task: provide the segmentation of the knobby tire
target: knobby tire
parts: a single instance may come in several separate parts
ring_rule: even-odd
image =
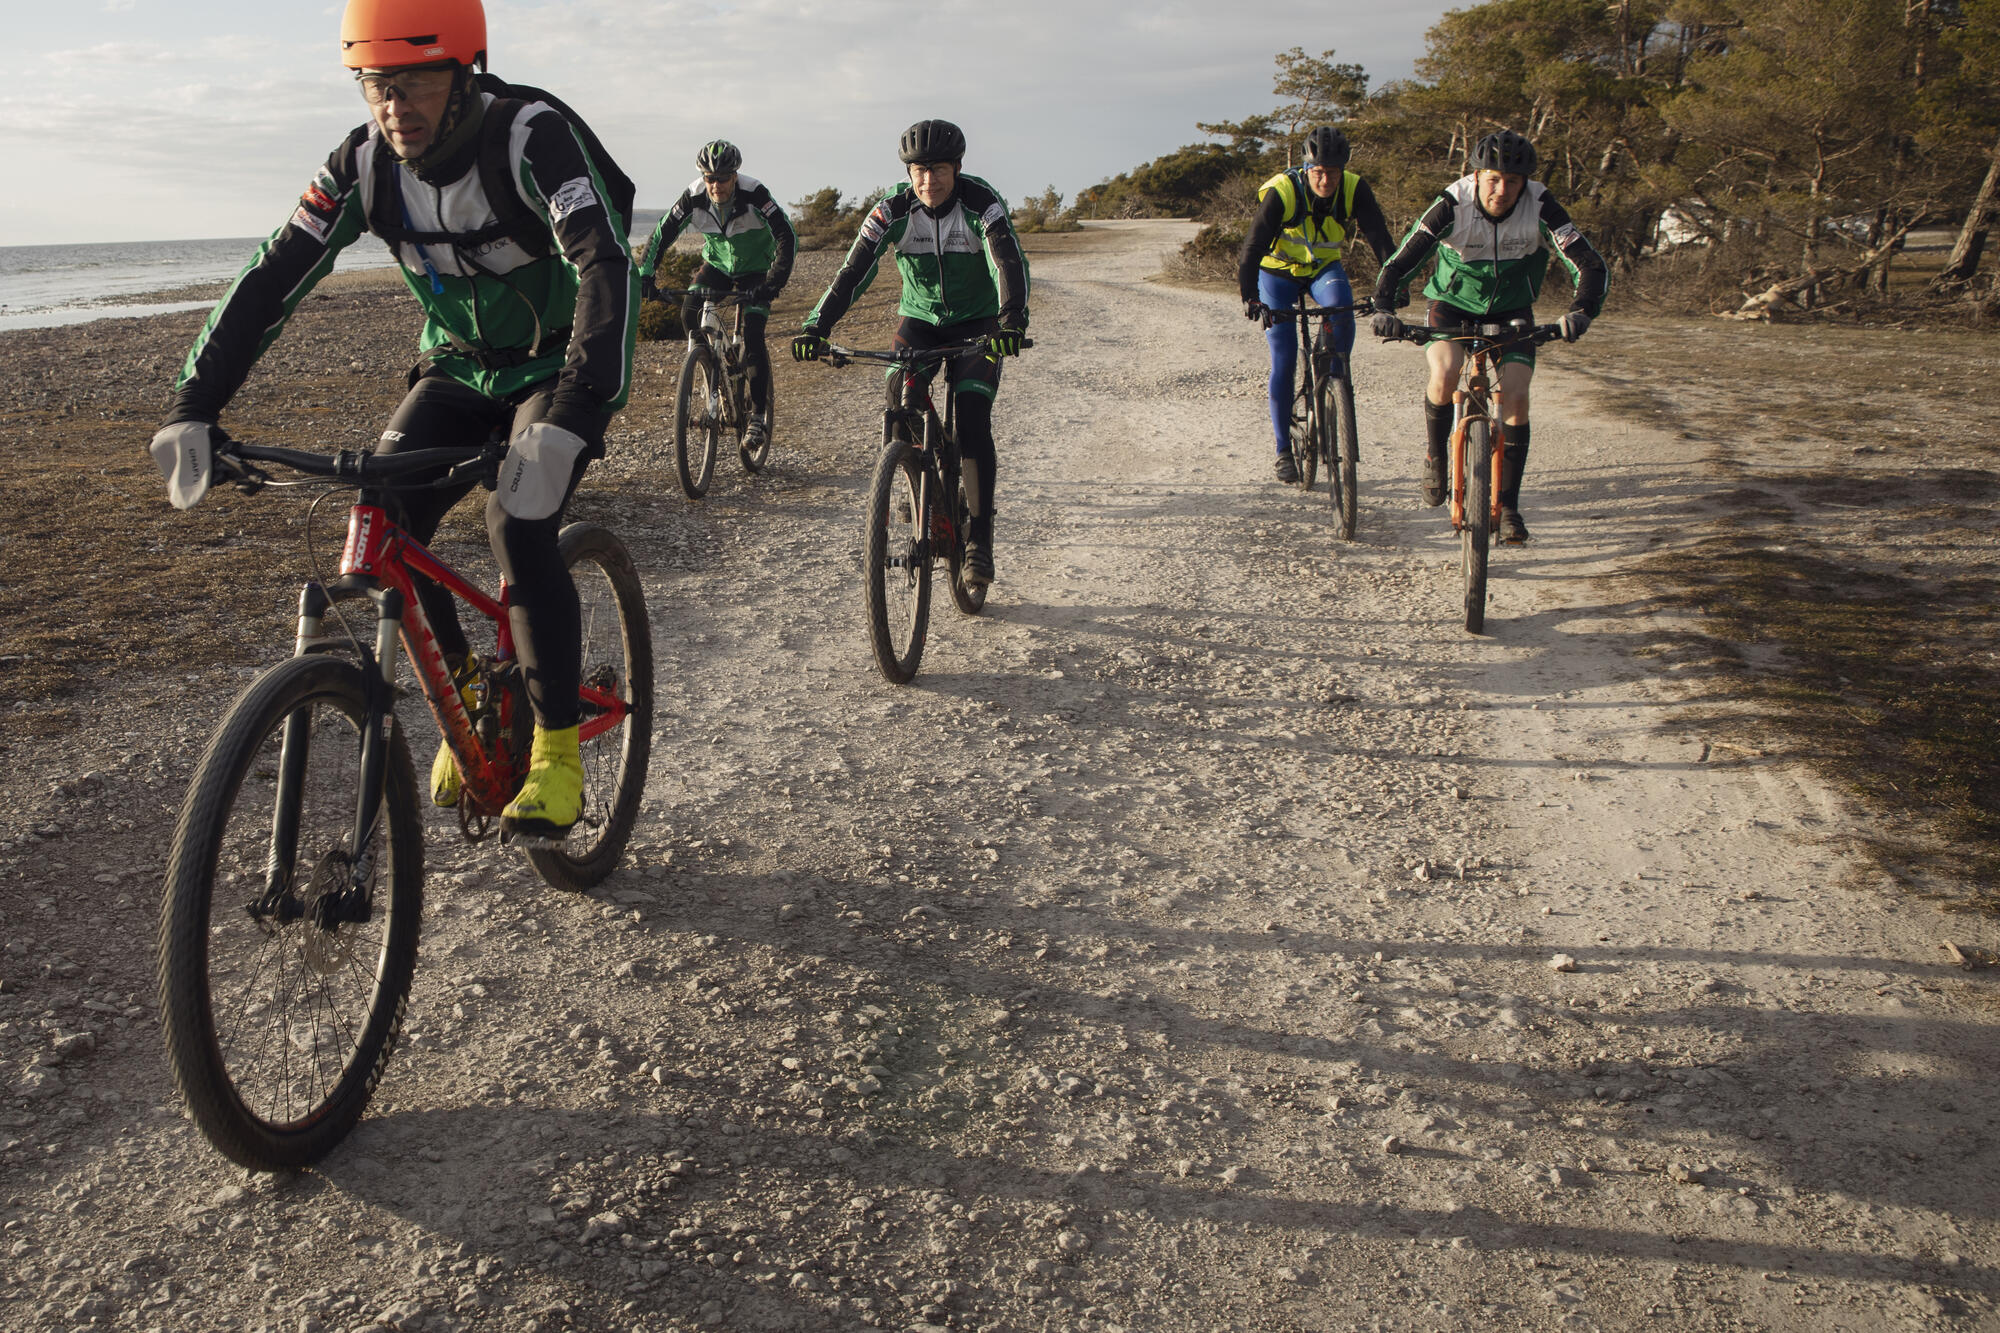
[[[1484,628],[1491,535],[1492,475],[1491,423],[1489,419],[1478,417],[1468,421],[1464,445],[1466,458],[1465,524],[1462,534],[1462,561],[1465,601],[1465,627],[1468,633],[1481,634]]]
[[[674,418],[675,463],[680,484],[688,499],[700,499],[705,495],[711,480],[724,423],[717,419],[727,387],[714,355],[706,345],[696,345],[684,358],[677,387]]]
[[[925,469],[924,459],[909,442],[898,439],[887,444],[875,471],[868,498],[864,550],[864,600],[870,643],[878,668],[890,683],[905,684],[916,674],[926,641],[931,587],[931,570],[924,526],[930,521],[920,500]]]
[[[955,605],[962,614],[975,616],[981,613],[987,597],[989,584],[969,585],[963,579],[963,555],[969,518],[967,499],[961,477],[953,513],[955,539],[949,552],[949,582]]]
[[[417,952],[423,867],[417,784],[402,726],[390,722],[382,807],[371,835],[373,862],[366,919],[321,925],[312,909],[320,898],[345,887],[359,794],[361,736],[371,724],[362,669],[333,655],[316,654],[289,659],[259,676],[231,707],[200,761],[178,820],[169,854],[158,941],[160,1015],[169,1066],[196,1126],[220,1153],[250,1170],[296,1169],[324,1157],[353,1129],[382,1074],[402,1026]],[[287,895],[303,914],[259,920],[248,910],[265,889],[281,785],[279,759],[289,720],[304,743],[294,810],[298,831]]]
[[[654,709],[653,661],[650,628],[639,577],[629,553],[613,533],[592,523],[566,525],[559,538],[559,549],[577,587],[580,607],[582,684],[623,700],[628,710],[623,723],[583,741],[580,752],[584,773],[582,816],[559,847],[528,849],[527,856],[541,878],[555,888],[580,892],[600,883],[616,868],[629,841],[639,810],[649,761]],[[584,720],[594,715],[586,702]]]
[[[776,429],[775,406],[775,387],[768,369],[766,373],[768,405],[765,441],[761,447],[754,450],[739,441],[739,458],[746,471],[753,474],[761,472],[768,462]],[[742,384],[742,392],[740,417],[744,428],[738,432],[740,441],[754,410],[747,372]]]
[[[1355,539],[1358,521],[1358,439],[1351,382],[1344,376],[1323,381],[1327,401],[1322,410],[1322,420],[1329,422],[1329,498],[1337,511],[1340,537],[1347,542]]]

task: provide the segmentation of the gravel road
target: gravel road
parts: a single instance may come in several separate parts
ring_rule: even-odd
[[[1711,732],[1682,709],[1672,661],[1632,652],[1664,629],[1648,592],[1617,576],[1708,506],[1696,445],[1594,410],[1556,347],[1544,352],[1525,509],[1537,541],[1498,550],[1486,638],[1459,630],[1456,539],[1415,497],[1420,354],[1366,341],[1356,354],[1363,479],[1360,540],[1338,542],[1327,501],[1270,480],[1261,341],[1229,298],[1150,282],[1186,225],[1131,222],[1037,243],[1034,338],[1000,393],[999,584],[977,620],[938,598],[922,674],[898,689],[875,673],[860,626],[859,519],[880,398],[872,373],[780,365],[781,427],[770,472],[747,478],[727,459],[707,500],[690,507],[656,463],[672,346],[649,345],[624,447],[577,502],[634,548],[654,619],[661,711],[646,807],[627,867],[589,898],[546,889],[519,858],[427,821],[427,913],[410,1029],[361,1128],[315,1172],[249,1177],[213,1154],[178,1109],[154,1024],[151,933],[170,818],[220,703],[118,678],[90,686],[109,728],[7,750],[16,819],[0,846],[0,1327],[271,1330],[684,1329],[1248,1330],[2000,1327],[1998,1186],[1991,985],[1945,965],[1941,913],[1888,890],[1846,841],[1856,814],[1802,772]],[[287,644],[283,607],[202,606],[217,638]],[[124,478],[152,486],[131,426]],[[879,306],[842,333],[881,337]]]

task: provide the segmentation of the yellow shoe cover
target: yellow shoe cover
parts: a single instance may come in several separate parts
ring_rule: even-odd
[[[519,792],[502,812],[502,832],[537,839],[561,840],[582,814],[583,774],[579,752],[578,727],[549,731],[535,724],[529,772]]]
[[[433,805],[442,808],[451,808],[457,805],[460,797],[461,781],[457,766],[448,745],[441,742],[435,755],[430,776],[430,791]]]

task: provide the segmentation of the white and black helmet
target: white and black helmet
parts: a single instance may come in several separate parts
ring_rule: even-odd
[[[698,169],[706,176],[727,176],[737,172],[742,160],[741,152],[734,144],[726,140],[719,139],[705,144],[697,156]]]
[[[1491,170],[1524,176],[1532,176],[1537,164],[1536,150],[1528,139],[1509,129],[1504,129],[1488,135],[1480,140],[1472,153],[1471,166],[1474,171]]]
[[[960,163],[967,147],[965,137],[961,129],[953,123],[942,120],[923,120],[912,125],[902,134],[900,142],[900,159],[905,164]]]

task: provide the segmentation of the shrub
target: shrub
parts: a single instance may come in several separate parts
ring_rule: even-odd
[[[800,250],[844,248],[850,243],[869,210],[889,192],[885,187],[864,196],[851,206],[844,204],[837,187],[824,187],[795,202],[790,216]]]
[[[1248,230],[1240,223],[1212,223],[1206,226],[1169,259],[1165,267],[1166,276],[1172,280],[1186,283],[1221,282],[1234,283],[1238,269],[1238,257]]]
[[[1063,196],[1051,185],[1040,195],[1027,198],[1013,213],[1013,221],[1017,232],[1065,232],[1082,230],[1074,209],[1064,210],[1062,206]]]
[[[640,341],[662,341],[683,339],[686,333],[681,321],[679,299],[644,301],[639,312],[637,335]],[[670,249],[659,261],[654,272],[655,285],[664,288],[686,288],[702,260],[699,250]]]

